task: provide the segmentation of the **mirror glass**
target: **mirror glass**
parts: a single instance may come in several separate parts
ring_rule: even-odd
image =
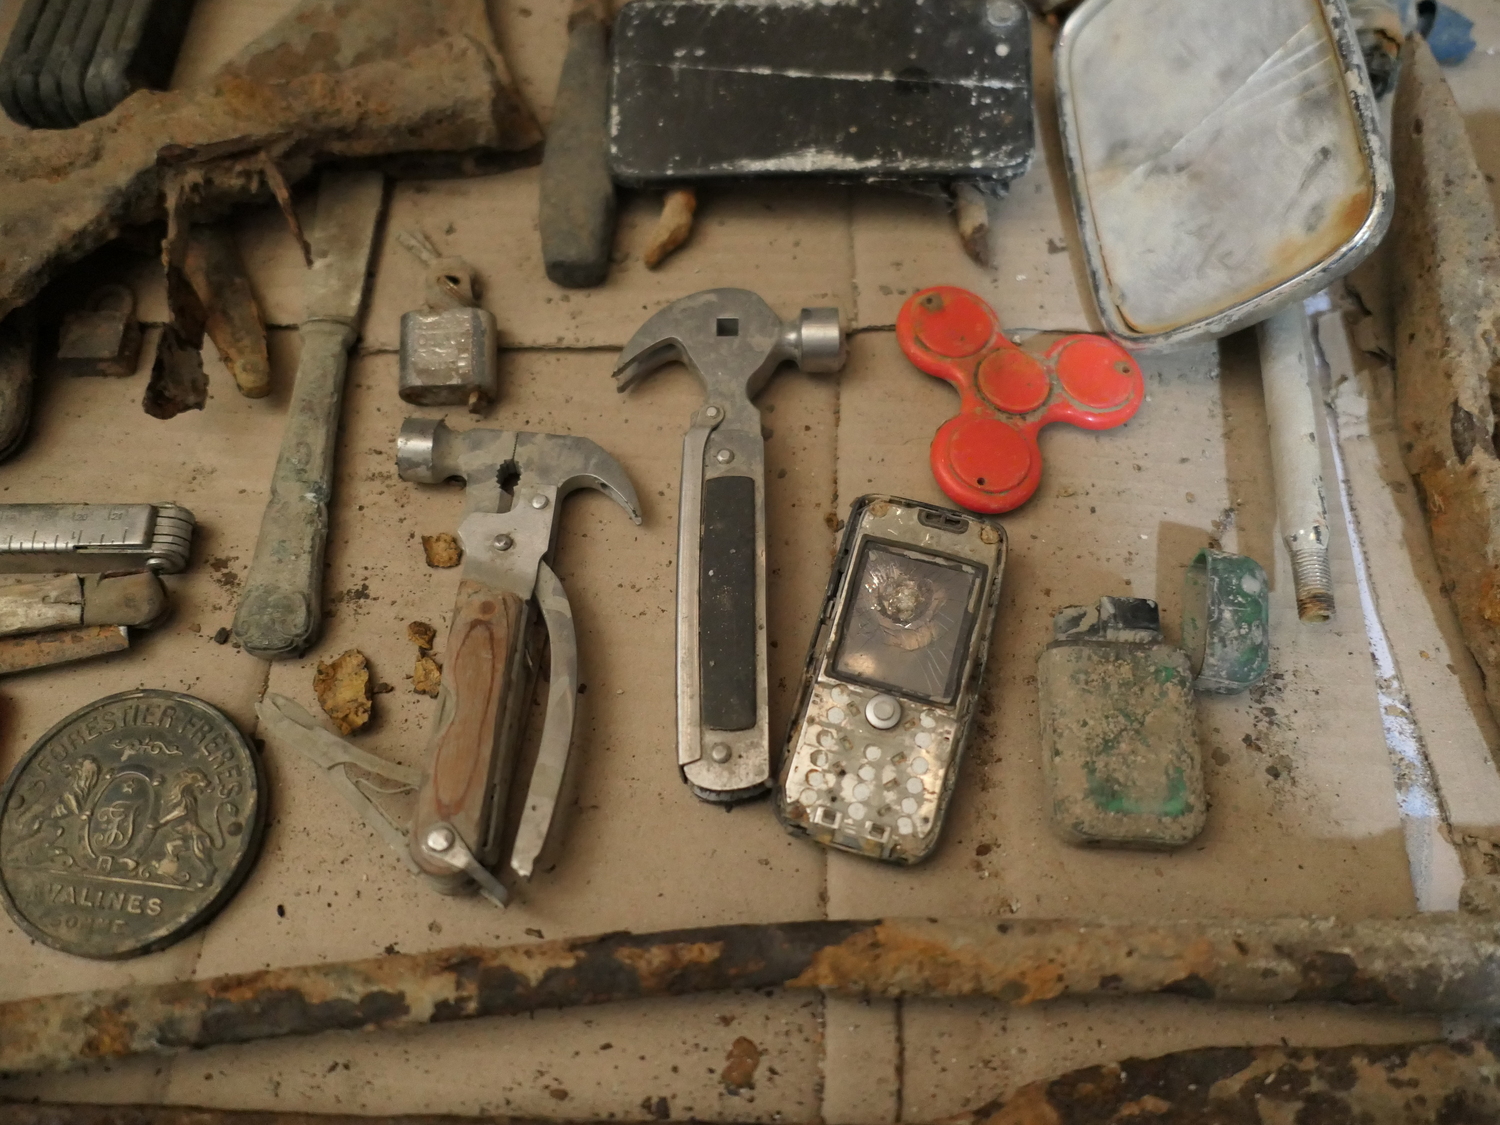
[[[1339,43],[1339,33],[1353,40],[1338,0],[1089,0],[1068,22],[1058,48],[1060,107],[1074,195],[1096,294],[1108,328],[1127,342],[1167,342],[1222,333],[1268,315],[1276,304],[1303,294],[1281,288],[1305,279],[1308,293],[1356,264],[1383,232],[1389,209],[1379,182],[1384,153],[1370,113],[1360,113],[1359,97],[1374,103],[1358,55]]]

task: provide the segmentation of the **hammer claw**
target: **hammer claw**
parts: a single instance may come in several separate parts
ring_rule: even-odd
[[[638,498],[627,473],[615,458],[591,439],[566,435],[523,433],[517,435],[516,464],[522,479],[536,485],[556,488],[559,500],[580,488],[589,487],[599,490],[622,506],[637,525],[642,522]]]

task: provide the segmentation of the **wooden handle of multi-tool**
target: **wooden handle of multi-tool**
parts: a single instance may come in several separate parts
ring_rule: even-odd
[[[493,590],[471,579],[462,580],[445,654],[437,718],[412,824],[411,851],[419,867],[435,876],[453,876],[454,868],[431,855],[428,834],[437,825],[449,825],[476,856],[484,848],[492,804],[491,785],[501,764],[495,761],[506,717],[505,708],[525,642],[526,602],[517,595]]]

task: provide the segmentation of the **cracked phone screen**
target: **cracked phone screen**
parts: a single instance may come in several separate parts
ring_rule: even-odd
[[[867,542],[845,612],[842,632],[833,662],[834,675],[938,703],[950,703],[956,695],[974,616],[972,602],[986,570],[975,564],[911,553],[888,545]]]

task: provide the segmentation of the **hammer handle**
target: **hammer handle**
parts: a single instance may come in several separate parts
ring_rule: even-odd
[[[430,828],[447,823],[484,865],[493,862],[491,842],[495,834],[493,793],[505,787],[512,764],[515,735],[530,692],[522,691],[528,681],[525,646],[532,604],[513,593],[496,591],[470,578],[461,581],[439,690],[438,715],[412,823],[410,846],[419,868],[445,882],[466,883],[451,867],[432,857],[425,845]]]
[[[609,70],[608,33],[601,5],[577,4],[569,24],[569,44],[562,70],[542,162],[539,202],[539,227],[546,275],[556,284],[573,289],[601,285],[607,276],[615,226],[615,190],[608,164],[608,135],[607,130]]]

